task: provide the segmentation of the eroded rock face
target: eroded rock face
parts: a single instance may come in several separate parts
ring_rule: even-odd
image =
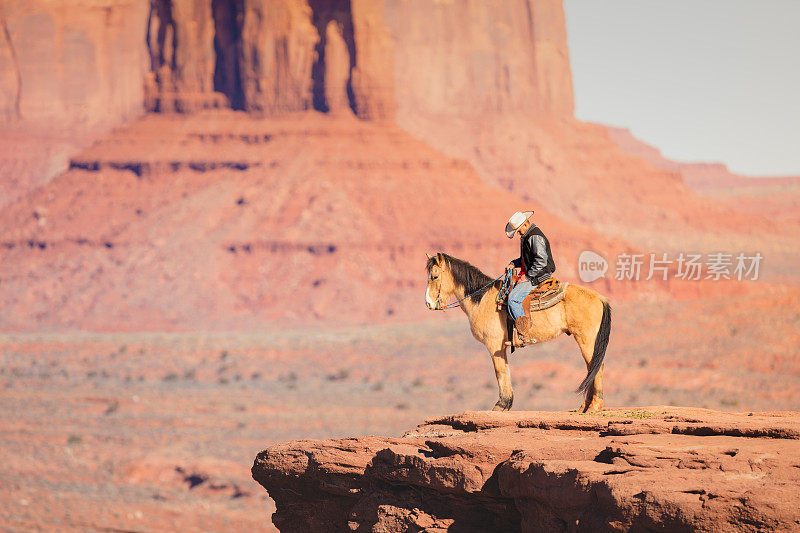
[[[3,122],[20,121],[48,122],[50,129],[78,124],[89,126],[101,123],[113,123],[138,115],[141,110],[145,51],[141,43],[146,22],[146,7],[142,1],[118,0],[103,2],[90,2],[27,0],[9,0],[0,4],[0,118]]]
[[[472,412],[431,419],[400,438],[366,437],[321,441],[296,441],[271,447],[257,456],[251,473],[267,490],[278,506],[272,522],[282,531],[611,531],[640,530],[749,531],[761,529],[790,530],[800,528],[797,486],[800,481],[800,414],[794,412],[734,414],[692,408],[650,407],[630,410],[608,410],[599,415],[544,412]]]
[[[246,110],[271,114],[310,109],[338,114],[351,113],[365,119],[384,119],[392,117],[395,109],[394,74],[392,67],[392,43],[383,16],[383,2],[348,0],[312,0],[308,2],[293,0],[247,0],[244,18],[242,72]]]
[[[523,111],[547,114],[572,115],[573,99],[563,8],[560,0],[481,2],[455,2],[379,0],[156,0],[151,3],[148,36],[151,66],[148,82],[148,109],[185,112],[218,105],[213,92],[222,93],[232,107],[271,114],[309,109],[339,112],[348,110],[361,118],[384,119],[393,117],[398,107],[419,113],[469,115]]]
[[[499,2],[370,0],[150,0],[68,1],[9,0],[0,8],[0,120],[13,126],[13,146],[0,154],[9,173],[0,173],[5,201],[12,201],[32,187],[46,182],[65,167],[66,159],[107,130],[146,111],[191,113],[209,109],[228,108],[272,116],[309,109],[379,121],[395,119],[400,112],[437,121],[444,115],[477,119],[494,113],[525,112],[562,116],[572,114],[573,101],[562,0],[504,0]]]
[[[141,114],[143,98],[142,82],[145,72],[145,49],[142,45],[147,15],[146,3],[140,0],[111,0],[102,2],[63,0],[6,0],[0,3],[0,208],[17,199],[28,190],[47,181],[67,167],[68,157],[83,148],[109,128]]]
[[[242,38],[242,80],[247,109],[267,114],[276,114],[288,111],[310,109],[312,101],[312,67],[315,57],[314,48],[318,38],[317,32],[311,22],[311,10],[307,3],[294,0],[247,0],[245,7]]]
[[[218,19],[224,36],[230,24],[236,24],[234,17],[235,3],[227,1],[228,9],[214,8],[217,3],[206,0],[152,0],[147,19],[146,39],[147,51],[150,58],[150,69],[145,81],[146,94],[145,107],[151,111],[171,111],[186,112],[229,105],[220,93],[214,93],[214,79],[218,64],[215,43],[216,24]],[[228,60],[228,65],[219,65],[224,73],[233,67],[230,63],[237,53],[229,47],[234,45],[223,37],[225,46],[219,50],[220,61]]]
[[[395,84],[400,112],[410,114],[445,114],[467,116],[513,112],[572,115],[574,105],[563,9],[560,0],[476,2],[431,2],[386,1],[386,17],[394,43]]]

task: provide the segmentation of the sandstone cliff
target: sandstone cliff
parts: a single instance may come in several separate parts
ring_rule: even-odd
[[[731,414],[691,408],[650,407],[630,410],[609,410],[597,415],[543,412],[472,412],[431,419],[400,438],[366,437],[321,441],[296,441],[271,447],[257,456],[251,473],[265,487],[278,506],[272,522],[282,531],[714,531],[797,530],[800,526],[797,486],[800,481],[800,414],[787,412]]]
[[[0,4],[0,119],[4,125],[15,121],[46,122],[51,130],[77,125],[115,124],[140,114],[143,100],[142,84],[145,64],[145,49],[142,45],[147,17],[145,3],[140,0],[50,0],[7,0]]]
[[[349,111],[365,119],[390,119],[398,108],[424,114],[448,113],[473,116],[488,113],[525,111],[570,116],[574,109],[564,16],[560,0],[521,0],[485,2],[453,2],[382,0],[212,0],[159,0],[152,3],[148,24],[148,46],[151,58],[147,105],[148,109],[186,111],[219,105],[215,92],[226,96],[231,107],[270,114],[314,108],[321,111]]]
[[[571,117],[573,101],[562,0],[508,0],[489,2],[456,2],[381,0],[118,0],[42,1],[6,0],[0,7],[0,118],[3,138],[0,205],[12,201],[33,186],[46,182],[65,167],[67,158],[111,127],[147,111],[186,113],[226,107],[269,116],[312,109],[333,114],[352,114],[366,120],[392,120],[398,112],[435,117],[444,114],[477,118],[491,113],[523,112]]]
[[[0,3],[0,207],[15,200],[26,191],[47,181],[67,167],[69,157],[86,146],[110,127],[140,115],[143,110],[143,80],[145,73],[145,49],[142,45],[147,13],[145,2],[138,0],[5,0]]]
[[[114,122],[132,116],[143,107],[157,111],[192,111],[203,108],[225,106],[270,114],[314,108],[323,111],[346,107],[362,118],[390,118],[396,107],[420,113],[474,114],[527,111],[570,116],[574,110],[564,16],[560,0],[518,0],[475,3],[385,0],[155,0],[149,3],[142,0],[55,2],[11,0],[2,5],[0,41],[0,114],[8,118]]]
[[[398,105],[402,114],[471,117],[508,113],[527,113],[572,116],[574,104],[563,7],[560,0],[523,0],[480,2],[407,2],[386,0],[386,17],[394,45],[395,82]]]

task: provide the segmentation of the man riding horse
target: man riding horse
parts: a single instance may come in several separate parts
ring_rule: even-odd
[[[467,262],[442,252],[427,256],[426,270],[428,274],[425,295],[426,306],[434,311],[459,307],[468,318],[473,336],[486,347],[492,359],[500,397],[493,410],[509,410],[513,402],[513,392],[507,350],[508,346],[519,347],[546,342],[564,334],[572,336],[578,345],[588,371],[577,390],[585,396],[580,412],[596,412],[603,408],[603,367],[611,330],[611,308],[607,299],[592,289],[575,284],[559,283],[553,274],[555,269],[548,240],[531,219],[533,211],[515,213],[506,224],[506,235],[511,239],[516,233],[521,237],[519,258],[511,262],[504,276],[494,279]],[[519,267],[524,275],[514,279],[514,267]],[[450,298],[457,298],[456,302],[444,305]],[[509,327],[509,321],[515,321],[514,327]]]
[[[524,345],[531,326],[531,321],[524,311],[523,301],[530,295],[534,297],[547,291],[552,285],[554,281],[555,264],[551,252],[549,241],[538,226],[533,223],[532,218],[534,211],[518,212],[511,216],[505,228],[506,235],[510,240],[516,234],[520,235],[520,257],[510,262],[507,268],[520,268],[526,279],[518,282],[510,292],[508,298],[508,311]]]

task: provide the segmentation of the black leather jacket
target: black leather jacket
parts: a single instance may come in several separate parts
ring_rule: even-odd
[[[549,242],[538,226],[532,223],[527,232],[521,238],[521,248],[520,257],[512,261],[515,267],[521,268],[524,263],[526,276],[535,286],[551,277],[555,270],[555,265],[552,256]]]

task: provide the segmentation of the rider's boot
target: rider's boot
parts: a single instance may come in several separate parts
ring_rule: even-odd
[[[529,332],[531,325],[530,317],[524,316],[520,316],[515,321],[514,347],[523,347],[537,342],[529,337]]]

